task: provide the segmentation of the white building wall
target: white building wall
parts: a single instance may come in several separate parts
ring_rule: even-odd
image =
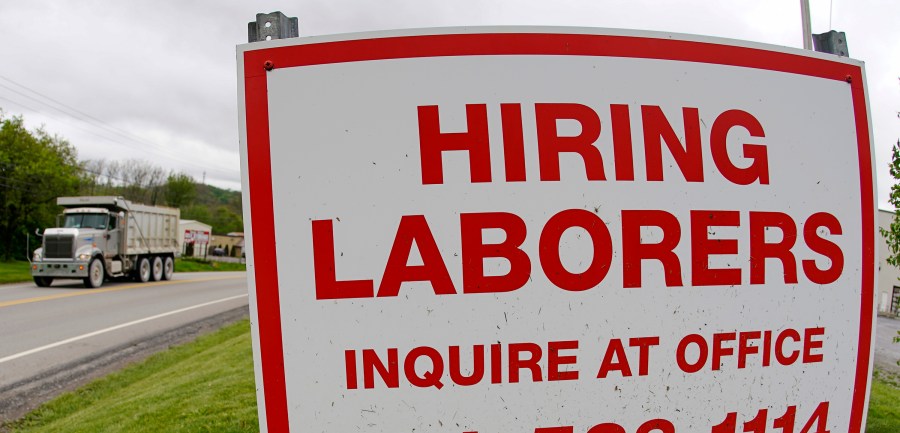
[[[179,220],[178,243],[179,252],[183,255],[185,250],[184,245],[184,235],[185,231],[191,231],[189,230],[204,232],[202,231],[209,232],[211,239],[212,227],[209,225],[198,221],[190,220]],[[193,257],[205,257],[209,242],[195,245]]]

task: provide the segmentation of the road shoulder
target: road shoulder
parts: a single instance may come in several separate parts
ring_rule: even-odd
[[[242,306],[184,325],[162,331],[148,337],[126,343],[97,354],[77,360],[42,372],[35,376],[0,388],[0,433],[7,431],[2,427],[4,423],[18,419],[47,401],[65,392],[71,391],[89,382],[176,345],[192,341],[198,337],[217,330],[224,326],[248,317],[248,306]]]

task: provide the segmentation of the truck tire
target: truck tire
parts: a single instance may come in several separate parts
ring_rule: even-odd
[[[166,256],[164,260],[163,269],[162,280],[171,280],[173,276],[174,272],[174,259],[170,256]]]
[[[137,266],[135,270],[135,280],[144,283],[150,281],[151,269],[150,260],[146,257],[139,258]]]
[[[156,256],[152,258],[151,279],[154,281],[161,281],[163,273],[163,262],[160,256]]]
[[[40,287],[48,287],[52,284],[53,280],[53,278],[47,277],[34,277],[34,281],[37,286]]]
[[[103,263],[100,259],[95,257],[89,262],[88,269],[88,277],[83,279],[84,285],[87,288],[98,288],[102,286],[105,276],[105,271]]]

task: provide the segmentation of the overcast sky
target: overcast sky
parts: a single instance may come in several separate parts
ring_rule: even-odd
[[[444,0],[198,1],[115,1],[1,0],[0,9],[0,106],[8,116],[22,114],[31,128],[43,125],[48,131],[66,138],[78,149],[80,159],[146,159],[171,170],[187,172],[199,180],[225,188],[240,189],[237,120],[235,46],[247,42],[247,24],[259,12],[280,11],[299,18],[301,36],[402,28],[486,25],[541,25],[621,28],[686,33],[740,39],[785,46],[802,47],[799,0],[693,0],[689,1],[609,0]],[[834,29],[847,32],[851,57],[865,61],[875,144],[880,206],[885,208],[891,180],[887,170],[891,147],[900,137],[900,24],[900,0],[811,0],[813,33]]]

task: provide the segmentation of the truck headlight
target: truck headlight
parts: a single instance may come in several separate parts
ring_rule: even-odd
[[[78,257],[79,260],[85,261],[89,259],[90,257],[90,255],[88,254],[79,254]]]
[[[36,252],[33,253],[32,261],[35,262],[40,262],[42,259],[42,255],[41,253],[36,251]]]

